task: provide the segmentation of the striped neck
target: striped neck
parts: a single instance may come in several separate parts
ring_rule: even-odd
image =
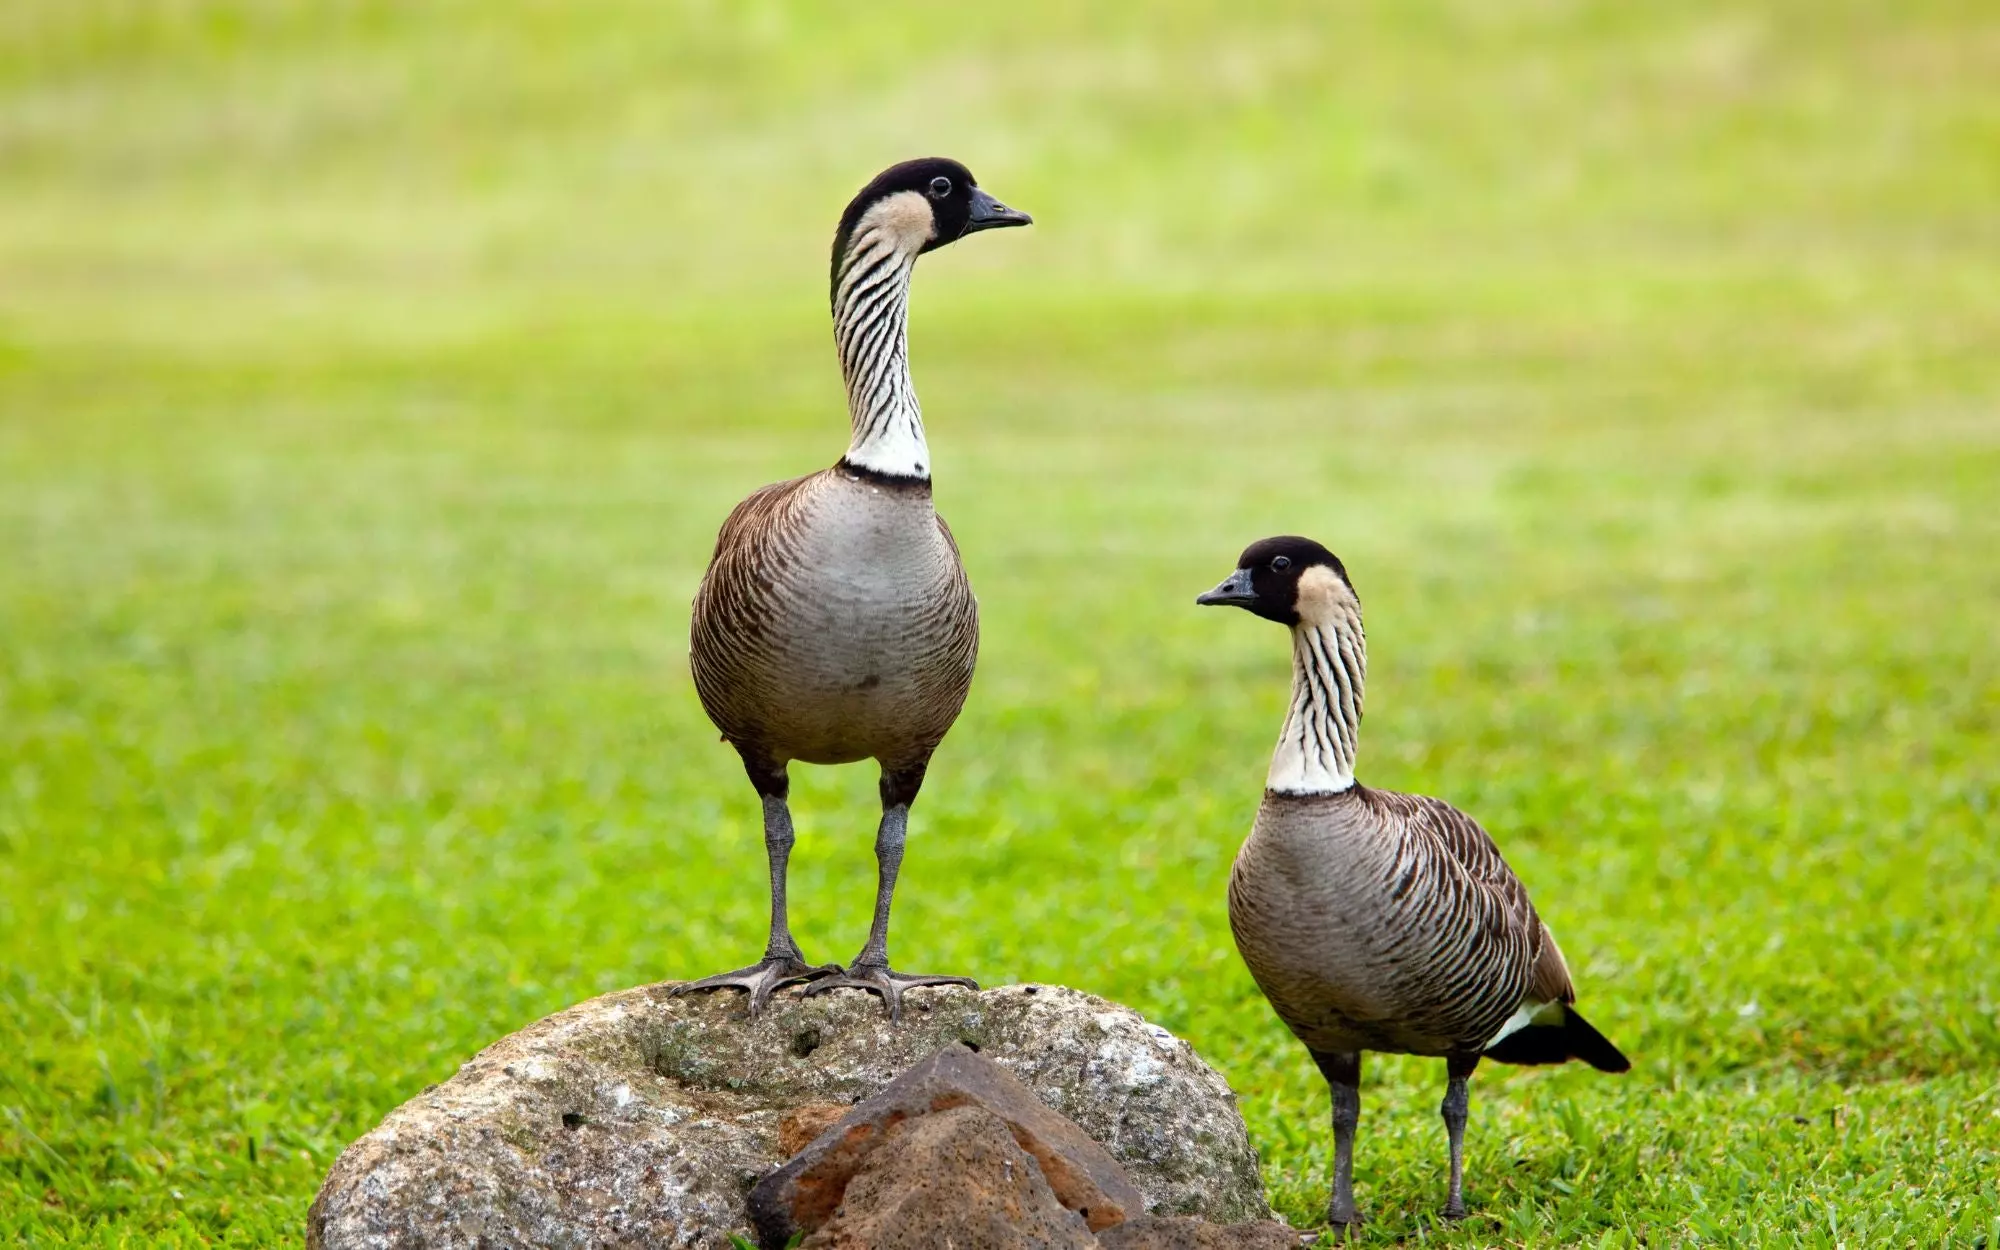
[[[865,216],[849,241],[834,286],[832,300],[836,343],[846,386],[853,434],[843,464],[893,478],[929,481],[930,460],[919,407],[908,369],[906,329],[908,292],[917,253]]]
[[[1358,614],[1341,613],[1336,619],[1294,626],[1294,674],[1291,703],[1267,777],[1267,790],[1288,794],[1330,794],[1352,789],[1365,678],[1365,637]]]

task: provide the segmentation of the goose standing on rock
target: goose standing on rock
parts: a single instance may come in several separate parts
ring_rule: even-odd
[[[1338,1227],[1358,1223],[1352,1196],[1352,1143],[1359,1115],[1360,1055],[1365,1050],[1443,1057],[1449,1085],[1441,1109],[1449,1136],[1450,1178],[1444,1216],[1463,1218],[1462,1145],[1468,1105],[1467,1080],[1483,1056],[1510,1063],[1550,1065],[1576,1057],[1607,1073],[1627,1071],[1630,1061],[1575,1011],[1573,983],[1557,945],[1491,838],[1470,817],[1438,799],[1365,788],[1354,773],[1365,673],[1365,642],[1358,598],[1338,557],[1310,539],[1276,536],[1246,548],[1234,573],[1196,603],[1237,606],[1292,628],[1294,664],[1292,697],[1256,821],[1233,866],[1228,893],[1232,933],[1253,977],[1284,1023],[1303,1042],[1331,1087],[1336,1163],[1328,1217]]]
[[[908,819],[931,756],[959,714],[972,680],[978,641],[977,608],[951,532],[933,509],[929,450],[907,363],[906,315],[909,284],[918,256],[976,231],[1029,224],[1032,218],[998,202],[956,161],[933,158],[900,163],[879,175],[851,201],[841,218],[832,248],[831,307],[852,425],[852,442],[834,467],[763,488],[741,502],[726,520],[694,603],[690,667],[704,710],[738,752],[762,803],[771,897],[769,943],[759,963],[688,984],[680,990],[743,989],[755,1014],[783,984],[812,980],[808,993],[851,987],[880,994],[892,1019],[899,1016],[901,990],[914,985],[976,985],[969,978],[902,974],[889,967],[886,936]],[[871,758],[879,762],[882,812],[875,845],[879,872],[872,927],[859,955],[849,967],[808,965],[788,928],[785,874],[794,836],[787,800],[790,761],[837,765]]]

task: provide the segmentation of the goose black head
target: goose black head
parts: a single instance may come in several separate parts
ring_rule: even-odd
[[[1359,601],[1340,559],[1318,542],[1298,536],[1277,536],[1258,541],[1242,551],[1236,570],[1215,588],[1197,597],[1196,604],[1238,606],[1264,618],[1295,627],[1305,620],[1315,621],[1334,608],[1349,608],[1358,614]]]
[[[864,221],[888,236],[895,245],[914,254],[924,253],[981,230],[1032,224],[1029,214],[1007,207],[978,186],[969,169],[955,160],[934,157],[904,161],[881,172],[851,200],[842,215],[832,249],[833,276],[837,284],[843,256]]]

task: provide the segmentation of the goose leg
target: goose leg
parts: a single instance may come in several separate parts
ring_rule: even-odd
[[[1463,1137],[1467,1121],[1469,1102],[1468,1079],[1478,1064],[1481,1056],[1476,1054],[1448,1056],[1448,1089],[1440,1108],[1449,1136],[1450,1175],[1447,1201],[1442,1213],[1447,1220],[1462,1220],[1466,1214],[1462,1193],[1463,1177]]]
[[[839,965],[809,965],[789,931],[787,895],[788,860],[795,839],[788,807],[788,780],[782,767],[771,771],[754,768],[749,769],[762,799],[765,840],[769,870],[771,904],[769,937],[765,953],[760,963],[677,986],[674,995],[717,989],[738,989],[748,992],[750,1014],[755,1015],[766,1006],[773,992],[782,986],[839,973]]]
[[[1329,1205],[1329,1223],[1343,1233],[1363,1223],[1355,1210],[1352,1191],[1352,1148],[1360,1111],[1360,1051],[1348,1052],[1313,1052],[1313,1056],[1330,1088],[1332,1104],[1332,1119],[1335,1135],[1335,1160],[1333,1184]]]
[[[905,845],[909,809],[923,780],[924,766],[895,773],[884,769],[880,789],[884,809],[877,835],[878,885],[874,914],[869,935],[858,957],[843,971],[807,987],[808,996],[843,988],[860,989],[881,995],[891,1021],[899,1020],[902,990],[915,986],[956,985],[977,990],[977,983],[968,977],[898,973],[889,968],[887,938],[891,905]]]

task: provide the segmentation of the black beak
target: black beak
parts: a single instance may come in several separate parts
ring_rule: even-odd
[[[975,186],[970,191],[971,202],[967,223],[961,235],[996,228],[1032,225],[1032,217],[1027,213],[1012,209],[999,202],[982,189]]]
[[[1252,584],[1252,571],[1246,568],[1239,568],[1215,588],[1196,597],[1195,604],[1205,606],[1248,606],[1256,601],[1257,595]]]

